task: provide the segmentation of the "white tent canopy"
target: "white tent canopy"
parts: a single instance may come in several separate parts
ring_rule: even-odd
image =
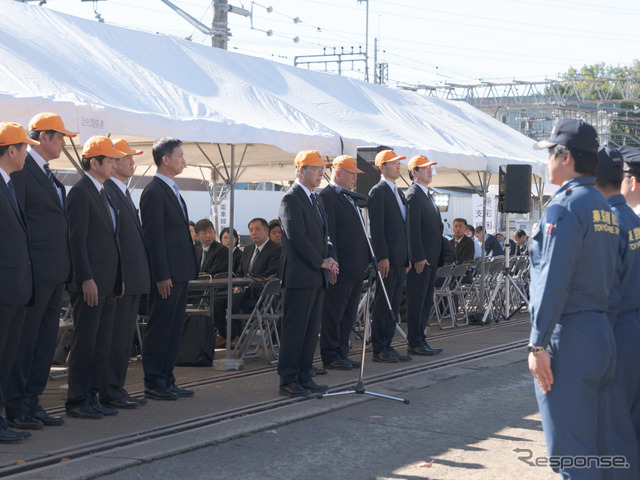
[[[0,66],[3,72],[0,93],[3,119],[27,124],[32,116],[44,110],[59,113],[69,128],[80,132],[80,142],[94,133],[126,138],[147,148],[139,163],[151,164],[150,145],[154,138],[167,135],[183,139],[189,165],[216,166],[222,174],[229,144],[236,144],[237,163],[245,152],[239,179],[246,181],[276,181],[293,179],[292,158],[301,149],[315,149],[330,158],[342,153],[355,155],[357,146],[384,144],[407,156],[422,154],[439,163],[435,185],[467,185],[458,172],[497,171],[500,164],[525,162],[531,164],[535,175],[543,176],[543,157],[531,149],[533,141],[468,105],[441,100],[342,77],[299,69],[274,62],[196,44],[182,39],[120,28],[9,0],[0,0]]]

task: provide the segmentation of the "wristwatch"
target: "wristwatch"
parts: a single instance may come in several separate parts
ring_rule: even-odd
[[[535,355],[542,352],[546,350],[546,348],[541,346],[536,345],[532,343],[529,343],[527,347],[529,353],[533,353]]]

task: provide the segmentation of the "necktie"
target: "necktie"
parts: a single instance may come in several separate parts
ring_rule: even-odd
[[[324,221],[321,212],[318,199],[317,198],[317,194],[313,193],[311,195],[312,203],[319,218],[322,225],[324,226]]]
[[[50,169],[50,165],[46,162],[43,167],[45,173],[47,177],[47,178],[56,191],[58,190],[58,187],[55,181],[52,173]]]
[[[179,203],[183,212],[183,216],[184,216],[186,220],[187,217],[186,212],[181,198],[179,189],[176,183],[173,184],[173,189],[177,197]]]
[[[100,191],[100,195],[102,199],[104,205],[108,216],[111,220],[113,226],[113,217],[112,217],[110,205],[107,198],[107,197],[103,187]]]
[[[253,265],[254,267],[255,262],[259,256],[260,252],[260,249],[256,247],[254,251],[251,259],[249,265],[249,272],[250,274],[253,270]]]
[[[13,202],[17,212],[19,212],[20,211],[15,191],[13,184],[11,180],[9,180],[7,184],[7,186],[11,195]]]
[[[403,221],[406,221],[406,207],[403,202],[398,189],[396,185],[395,184],[393,189],[402,215]]]
[[[135,211],[136,211],[136,208],[128,189],[125,189],[125,195],[128,201],[131,208]]]
[[[204,269],[205,259],[207,255],[208,251],[208,249],[206,249],[203,247],[202,251],[202,255],[200,265],[200,270],[203,271]]]

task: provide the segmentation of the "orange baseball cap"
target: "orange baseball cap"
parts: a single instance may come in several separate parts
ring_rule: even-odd
[[[417,167],[428,166],[433,165],[437,165],[437,162],[428,161],[430,160],[425,156],[423,155],[419,155],[412,157],[409,161],[408,166],[408,170],[410,171]]]
[[[383,164],[391,161],[407,159],[405,156],[400,156],[396,155],[394,151],[390,149],[384,150],[378,153],[375,158],[375,163],[376,167],[380,167]]]
[[[126,141],[127,140],[121,139],[117,139],[113,142],[113,146],[118,150],[122,152],[126,155],[140,155],[144,152],[141,150],[133,150]]]
[[[63,134],[67,137],[75,137],[77,134],[66,129],[60,116],[49,112],[43,112],[33,117],[30,122],[28,127],[28,131],[42,131],[53,130]]]
[[[102,155],[115,158],[120,158],[126,155],[126,154],[116,149],[111,141],[108,137],[95,135],[88,139],[84,146],[82,154],[82,158],[90,158],[100,156]]]
[[[333,159],[332,164],[333,168],[340,168],[352,173],[358,174],[359,173],[365,173],[357,168],[357,161],[354,157],[347,155],[341,155]]]
[[[2,122],[0,125],[0,146],[7,146],[25,143],[33,145],[38,145],[41,143],[39,142],[28,138],[26,133],[21,124],[9,122]]]
[[[305,166],[314,166],[331,167],[331,163],[324,162],[318,151],[312,150],[303,150],[298,153],[295,158],[294,163],[295,167],[298,168]]]

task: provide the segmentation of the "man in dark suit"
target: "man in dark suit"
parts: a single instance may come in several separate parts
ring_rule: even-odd
[[[36,116],[29,122],[28,133],[30,139],[40,141],[39,145],[28,146],[24,169],[11,174],[17,197],[25,212],[30,232],[29,245],[31,253],[35,285],[34,304],[27,307],[17,355],[8,381],[6,410],[9,423],[16,428],[39,429],[44,425],[62,425],[65,419],[48,415],[39,403],[39,397],[45,389],[57,342],[64,283],[69,282],[71,271],[71,257],[69,245],[69,230],[66,215],[66,191],[64,186],[49,169],[49,161],[59,158],[65,143],[65,137],[75,137],[74,133],[67,130],[59,116],[47,111]]]
[[[467,225],[467,221],[462,218],[455,218],[453,222],[453,228],[454,238],[450,240],[451,247],[455,248],[457,259],[457,263],[460,264],[464,262],[473,260],[474,256],[474,244],[473,240],[465,235]]]
[[[442,348],[431,348],[426,341],[425,331],[433,302],[436,269],[444,264],[442,242],[442,222],[440,213],[431,196],[428,187],[432,180],[432,166],[436,164],[423,155],[419,155],[411,158],[408,165],[409,173],[413,181],[406,195],[409,206],[409,213],[411,226],[410,233],[410,241],[412,257],[412,267],[407,274],[407,298],[408,352],[415,355],[432,356],[442,352]]]
[[[26,217],[16,197],[15,190],[10,174],[23,168],[27,152],[27,144],[37,145],[36,141],[28,139],[23,127],[16,123],[2,122],[0,126],[0,250],[4,255],[0,272],[0,349],[0,412],[4,406],[6,382],[17,352],[25,311],[25,305],[31,301],[34,288],[31,262],[28,243],[29,237]],[[30,436],[30,432],[16,432],[10,429],[5,419],[0,416],[0,444],[17,443]]]
[[[215,275],[219,273],[226,273],[228,270],[228,249],[216,240],[216,231],[211,221],[207,219],[202,219],[195,224],[196,238],[201,242],[195,245],[195,252],[197,264],[199,267],[199,272]]]
[[[341,189],[351,191],[354,187],[358,173],[364,173],[357,168],[357,162],[354,157],[345,155],[334,158],[331,183],[320,193],[327,216],[329,235],[334,247],[335,257],[340,266],[340,273],[335,284],[330,285],[325,297],[323,309],[320,344],[324,367],[328,369],[349,370],[361,363],[350,360],[348,356],[350,334],[356,317],[358,304],[362,293],[363,280],[367,277],[367,269],[370,259],[369,251],[358,208],[351,197],[337,191]]]
[[[282,255],[282,247],[269,239],[268,222],[262,218],[253,218],[248,225],[252,245],[245,248],[240,259],[238,269],[233,273],[239,277],[253,276],[265,279],[277,274]],[[233,296],[233,311],[250,313],[255,306],[262,291],[263,283],[248,286],[244,291],[237,289]],[[216,348],[226,347],[227,337],[227,327],[226,318],[227,298],[226,294],[215,299],[214,324],[219,333],[216,342]],[[231,336],[236,342],[241,332],[239,321],[233,319]],[[225,255],[228,255],[228,250],[225,250]]]
[[[117,236],[118,228],[118,206],[110,200],[104,188],[104,182],[112,176],[116,159],[125,155],[116,149],[109,138],[102,136],[93,136],[88,139],[83,148],[81,163],[85,174],[70,191],[68,197],[68,214],[73,272],[73,278],[69,286],[74,324],[74,328],[69,357],[68,395],[65,406],[67,416],[90,419],[99,419],[106,415],[116,415],[118,411],[101,405],[97,398],[108,357],[116,309],[116,296],[124,293]]]
[[[525,231],[521,229],[519,229],[514,232],[513,237],[513,241],[510,240],[510,245],[513,245],[509,254],[517,256],[524,255],[528,255],[528,247],[527,242],[528,238]]]
[[[400,176],[400,160],[407,158],[398,156],[391,150],[383,150],[376,155],[375,162],[381,173],[381,181],[370,190],[368,203],[370,223],[371,241],[378,264],[378,268],[391,305],[391,313],[382,289],[377,287],[372,312],[372,331],[373,361],[392,363],[409,361],[413,358],[408,355],[402,355],[391,346],[394,335],[401,302],[406,274],[411,266],[410,258],[409,231],[410,218],[406,199],[395,183]]]
[[[484,243],[485,255],[490,256],[504,256],[504,250],[495,236],[488,234],[484,235],[484,230],[482,226],[477,226],[475,229],[475,236],[481,245],[484,237]]]
[[[117,302],[110,350],[100,390],[100,402],[107,407],[122,409],[130,409],[146,403],[146,399],[133,399],[124,388],[129,358],[131,353],[136,326],[138,311],[141,295],[150,292],[150,275],[147,251],[144,241],[142,228],[136,207],[127,188],[126,182],[133,176],[135,169],[134,155],[141,155],[142,151],[133,150],[124,139],[115,139],[114,147],[126,155],[116,161],[112,178],[105,181],[104,186],[107,193],[114,203],[119,213],[119,222],[118,237],[121,255],[122,274],[126,289],[124,294]]]
[[[320,326],[325,290],[330,280],[335,281],[339,266],[330,254],[326,214],[314,189],[320,185],[324,169],[329,165],[324,162],[317,151],[306,150],[298,153],[295,159],[296,181],[283,197],[280,205],[279,216],[282,228],[283,258],[281,280],[285,289],[282,333],[278,369],[280,380],[280,393],[293,397],[325,392],[329,387],[315,384],[311,377],[312,362]]]
[[[145,389],[145,397],[159,400],[175,400],[179,397],[194,396],[194,391],[180,388],[176,385],[173,371],[183,329],[189,280],[196,278],[198,270],[193,244],[189,230],[189,221],[187,208],[174,178],[181,173],[186,165],[180,139],[163,137],[153,145],[153,156],[157,169],[156,175],[143,191],[140,204],[144,237],[150,254],[153,283],[149,297],[150,313],[143,341],[143,361]]]

